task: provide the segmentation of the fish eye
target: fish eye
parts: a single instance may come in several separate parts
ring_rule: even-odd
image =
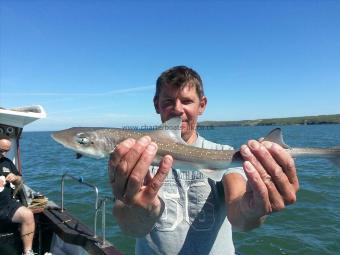
[[[86,145],[90,144],[90,140],[87,135],[83,133],[79,133],[79,135],[78,133],[76,139],[77,143],[78,143],[82,145]]]

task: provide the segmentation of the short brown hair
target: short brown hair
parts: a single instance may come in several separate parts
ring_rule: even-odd
[[[197,72],[190,68],[185,66],[175,66],[165,71],[161,74],[157,80],[156,85],[156,91],[154,97],[154,104],[158,100],[160,93],[162,89],[165,85],[170,85],[178,88],[182,88],[187,85],[190,84],[196,88],[196,90],[197,94],[200,99],[204,96],[203,84],[201,78]]]

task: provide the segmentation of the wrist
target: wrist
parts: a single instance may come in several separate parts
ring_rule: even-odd
[[[150,204],[149,209],[149,213],[150,217],[154,217],[157,218],[161,217],[162,214],[165,208],[165,204],[163,200],[158,196],[157,196],[154,202],[155,203]]]
[[[127,207],[129,207],[145,217],[148,218],[158,219],[162,214],[164,210],[165,206],[164,202],[161,198],[157,196],[151,203],[143,204],[127,205]]]
[[[122,231],[127,234],[136,237],[140,237],[144,236],[148,233],[154,228],[155,224],[161,216],[164,210],[165,206],[164,202],[161,198],[157,197],[154,200],[154,201],[143,204],[138,203],[129,205],[120,200],[117,200],[113,209],[113,213]]]
[[[117,208],[124,208],[124,211],[130,211],[134,213],[135,214],[143,216],[141,217],[153,218],[157,218],[161,216],[164,210],[165,206],[164,202],[161,198],[157,196],[153,201],[132,203],[130,204],[123,200],[116,200],[115,206],[116,204]]]
[[[21,177],[17,175],[15,175],[15,178],[13,182],[17,184],[20,184],[21,180]]]
[[[240,216],[243,218],[242,223],[243,221],[242,228],[244,231],[248,231],[258,227],[264,222],[267,216],[268,215],[257,215],[254,211],[245,209],[243,205],[242,207],[242,203],[240,200],[239,205],[239,210]]]

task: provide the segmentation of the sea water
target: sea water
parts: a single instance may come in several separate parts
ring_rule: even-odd
[[[234,242],[238,251],[246,255],[261,254],[266,255],[281,254],[318,255],[323,254],[327,255],[340,254],[340,171],[325,159],[313,158],[304,158],[296,161],[300,183],[300,188],[297,198],[297,203],[289,206],[283,211],[270,215],[260,228],[244,233],[234,232]],[[49,132],[24,132],[21,141],[21,155],[23,174],[26,183],[34,189],[41,192],[60,205],[61,175],[66,172],[78,177],[82,176],[85,181],[98,186],[101,197],[112,196],[107,175],[107,160],[97,160],[84,157],[80,159],[76,159],[74,152],[66,149],[52,140]],[[282,126],[285,142],[292,147],[325,147],[340,146],[340,125],[318,125],[306,126],[300,125],[298,126]],[[73,180],[66,180],[65,185],[65,207],[82,221],[93,228],[95,194],[90,188],[80,185]],[[218,127],[206,129],[200,129],[199,133],[206,138],[215,142],[231,145],[238,148],[249,139],[262,137],[275,127],[271,126],[260,126],[258,127]],[[108,202],[106,213],[106,238],[125,254],[134,254],[134,239],[122,234],[112,215],[112,202]],[[100,236],[101,217],[99,217],[97,231]]]

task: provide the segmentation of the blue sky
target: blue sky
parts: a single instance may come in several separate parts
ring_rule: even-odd
[[[207,110],[200,120],[236,120],[340,113],[340,1],[139,1],[0,1],[0,106],[7,108],[37,104],[43,105],[48,114],[48,118],[29,125],[25,130],[53,130],[77,126],[103,126],[120,127],[124,125],[151,125],[159,123],[159,117],[154,111],[152,102],[155,80],[162,71],[175,65],[188,65],[201,74],[208,99]]]

